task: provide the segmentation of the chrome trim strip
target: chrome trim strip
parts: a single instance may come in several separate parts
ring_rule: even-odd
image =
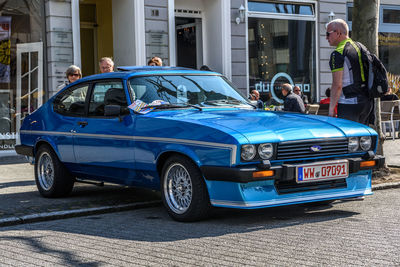
[[[259,207],[277,205],[290,203],[294,203],[312,200],[325,199],[330,198],[355,196],[372,194],[372,189],[365,189],[367,190],[362,189],[362,190],[353,191],[349,192],[341,192],[333,193],[308,196],[298,198],[298,197],[294,198],[277,200],[275,199],[271,200],[259,201],[248,202],[244,201],[237,201],[215,200],[210,200],[211,204],[213,205],[233,207]]]
[[[57,135],[68,136],[77,136],[90,138],[91,137],[110,139],[128,140],[137,141],[158,142],[179,144],[194,145],[206,147],[218,148],[225,149],[229,149],[231,152],[231,157],[230,162],[233,166],[236,162],[237,145],[211,142],[181,139],[170,138],[156,137],[134,136],[117,135],[97,134],[78,133],[72,132],[65,132],[43,131],[37,131],[21,130],[20,133],[25,134],[43,134],[57,136]]]
[[[20,134],[39,134],[56,135],[71,136],[74,134],[71,132],[61,132],[45,131],[38,131],[24,130],[20,130]]]

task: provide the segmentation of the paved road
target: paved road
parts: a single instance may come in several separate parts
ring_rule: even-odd
[[[400,213],[397,209],[400,205],[400,188],[380,191],[360,202],[340,202],[332,207],[318,208],[308,208],[304,206],[286,207],[253,211],[218,210],[214,217],[206,221],[195,223],[179,223],[171,220],[162,207],[36,223],[0,228],[0,264],[26,266],[32,265],[51,266],[61,265],[108,266],[200,265],[234,266],[239,265],[280,265],[293,266],[297,265],[340,266],[356,265],[365,266],[400,266]]]
[[[103,187],[78,183],[75,184],[73,191],[70,196],[64,198],[48,199],[41,197],[35,184],[33,170],[33,166],[27,163],[22,164],[10,164],[0,165],[0,226],[2,220],[12,217],[20,218],[24,216],[34,215],[40,213],[54,213],[73,210],[78,210],[92,208],[94,209],[105,206],[128,205],[152,201],[159,202],[160,198],[159,194],[149,190],[132,188],[116,185],[107,184]]]

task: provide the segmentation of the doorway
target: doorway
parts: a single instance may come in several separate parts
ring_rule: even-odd
[[[176,44],[177,66],[198,69],[203,65],[203,56],[202,33],[202,23],[201,18],[175,17],[176,39]]]
[[[99,67],[98,60],[103,57],[113,57],[113,33],[112,29],[113,25],[112,12],[112,0],[80,0],[79,10],[80,22],[81,57],[81,67],[83,76],[95,74],[100,72]]]
[[[96,10],[96,4],[80,4],[80,31],[81,39],[80,37],[81,49],[81,56],[82,72],[84,76],[95,74],[97,70],[96,68],[97,58],[97,33]]]

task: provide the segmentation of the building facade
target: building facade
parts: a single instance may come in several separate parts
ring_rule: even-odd
[[[281,103],[280,84],[287,82],[299,86],[310,102],[318,102],[332,82],[328,61],[332,50],[325,38],[325,23],[334,18],[341,18],[349,22],[350,28],[352,19],[352,1],[340,0],[259,0],[255,1],[243,0],[16,0],[10,1],[0,0],[0,155],[13,151],[14,145],[17,140],[20,123],[26,115],[32,112],[56,92],[58,85],[65,81],[65,71],[70,64],[80,65],[84,76],[98,73],[98,59],[106,56],[114,58],[116,66],[143,65],[153,56],[162,57],[164,65],[181,66],[199,69],[203,65],[228,77],[245,96],[254,89],[261,92],[262,97],[270,96]],[[381,0],[379,34],[379,48],[380,58],[391,73],[400,74],[400,2],[396,0]]]

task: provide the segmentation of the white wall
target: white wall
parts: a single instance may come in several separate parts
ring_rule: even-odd
[[[66,81],[65,72],[69,65],[74,64],[74,57],[73,53],[74,49],[73,45],[72,28],[72,19],[71,2],[53,1],[45,1],[46,31],[47,38],[46,45],[48,50],[43,52],[47,54],[47,65],[48,71],[47,75],[48,89],[48,93],[46,99],[51,97],[57,91],[57,87],[65,81]],[[60,36],[65,36],[62,38],[58,37]]]
[[[134,1],[130,0],[119,0],[117,1],[113,0],[112,4],[113,34],[114,60],[116,66],[131,66],[136,64],[136,59],[135,34],[135,27],[134,14],[135,10],[134,5]]]
[[[230,10],[230,5],[229,0],[204,0],[203,27],[204,49],[204,64],[209,66],[213,70],[222,73],[230,78],[231,74],[230,33],[230,18],[229,14]],[[229,10],[224,10],[225,7]]]
[[[331,11],[335,12],[336,18],[340,18],[346,20],[347,9],[346,0],[319,0],[319,19],[318,23],[319,27],[319,47],[320,51],[319,62],[316,63],[319,64],[319,79],[319,97],[317,100],[321,99],[325,97],[325,90],[329,87],[331,87],[332,79],[332,74],[329,65],[330,54],[335,48],[330,46],[325,37],[326,30],[325,25],[328,21],[328,16]]]
[[[175,9],[179,9],[194,10],[204,10],[204,4],[202,0],[191,1],[185,0],[175,0]]]

